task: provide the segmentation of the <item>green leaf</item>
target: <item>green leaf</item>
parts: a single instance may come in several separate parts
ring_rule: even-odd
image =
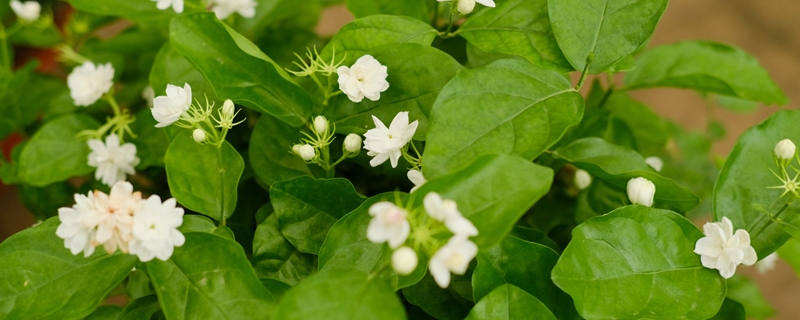
[[[426,146],[423,171],[426,177],[431,179],[464,166],[482,154],[495,153],[516,155],[526,159],[533,159],[559,140],[566,130],[579,122],[583,114],[583,99],[571,86],[570,82],[555,72],[538,68],[527,62],[516,58],[497,61],[485,67],[461,72],[440,92],[431,113],[431,122]]]
[[[359,103],[354,103],[345,95],[339,95],[332,101],[332,105],[325,110],[324,114],[336,124],[337,133],[364,133],[367,129],[374,128],[373,115],[383,120],[388,124],[399,112],[408,111],[410,121],[418,120],[419,124],[415,136],[421,141],[427,133],[431,109],[438,94],[456,74],[465,68],[446,53],[426,45],[407,43],[386,45],[369,50],[369,53],[389,70],[388,81],[390,85],[389,89],[383,93],[378,101],[365,100]]]
[[[374,277],[361,272],[350,270],[324,270],[298,285],[286,293],[280,302],[275,318],[284,320],[327,319],[333,320],[340,319],[354,320],[365,319],[406,319],[405,312],[402,304],[391,288],[378,277]]]
[[[477,257],[478,265],[473,272],[472,279],[474,301],[481,301],[488,298],[490,302],[498,297],[487,298],[507,284],[517,290],[521,290],[532,296],[548,313],[552,312],[559,315],[560,319],[571,318],[577,315],[571,298],[557,287],[550,278],[551,272],[559,258],[558,254],[548,247],[520,239],[509,235],[499,244],[486,250],[480,250]],[[473,310],[473,312],[482,304],[479,302]]]
[[[119,306],[113,305],[104,305],[100,306],[91,314],[82,320],[118,320],[120,315],[122,314],[123,308]]]
[[[6,72],[0,75],[0,98],[3,102],[0,106],[0,139],[4,138],[26,124],[27,116],[23,114],[26,109],[35,107],[36,105],[29,106],[19,103],[21,99],[23,103],[28,99],[22,99],[23,93],[28,91],[30,86],[35,84],[28,80],[34,75],[33,70],[38,66],[38,62],[34,60],[18,70],[13,75]],[[35,94],[38,89],[33,89],[31,93]]]
[[[743,275],[737,275],[727,280],[727,298],[735,301],[741,304],[749,318],[762,319],[769,318],[775,315],[775,311],[763,295],[759,287],[753,280]]]
[[[667,143],[669,136],[667,129],[666,122],[659,117],[651,108],[644,104],[631,98],[628,94],[622,93],[614,93],[609,96],[603,105],[603,108],[610,111],[612,121],[621,123],[632,134],[633,142],[632,149],[638,150],[641,154],[653,154],[662,150]]]
[[[470,312],[466,319],[469,320],[492,319],[520,319],[524,318],[549,319],[555,320],[556,318],[550,310],[536,297],[525,291],[511,284],[503,284],[489,293],[478,302]]]
[[[9,42],[20,45],[41,48],[46,48],[55,46],[63,41],[61,34],[52,21],[40,20],[37,23],[24,25],[8,38]]]
[[[167,22],[173,17],[178,16],[171,7],[165,10],[159,10],[154,2],[150,0],[109,0],[98,2],[95,0],[67,0],[74,8],[80,11],[101,16],[117,16],[144,24],[153,24],[161,27],[165,27]],[[187,0],[185,3],[185,12],[190,12],[202,9],[199,1]]]
[[[88,157],[90,150],[86,141],[75,137],[82,130],[96,129],[99,125],[95,120],[85,115],[77,114],[72,114],[54,120],[47,123],[38,131],[34,135],[21,152],[19,164],[19,173],[22,180],[34,186],[45,186],[55,182],[63,181],[71,177],[83,175],[93,172],[95,168],[88,166]]]
[[[358,194],[349,180],[343,178],[318,180],[304,175],[293,180],[277,182],[270,187],[270,200],[278,220],[280,231],[287,240],[301,252],[306,253],[319,254],[319,250],[323,243],[331,227],[346,214],[357,208],[366,199]]]
[[[275,307],[275,298],[260,283],[243,250],[236,242],[206,233],[187,233],[185,245],[176,248],[169,261],[152,260],[145,265],[158,296],[159,301],[167,318],[172,320],[189,319],[261,319],[269,317]]]
[[[553,178],[553,171],[549,168],[537,165],[518,157],[502,155],[484,155],[461,170],[430,180],[416,191],[415,203],[421,207],[425,194],[436,191],[442,198],[454,200],[457,204],[459,211],[477,227],[479,234],[470,239],[482,249],[490,247],[500,242],[503,237],[510,232],[514,225],[531,206],[549,191]]]
[[[692,89],[704,92],[711,92],[733,97],[772,104],[785,105],[788,100],[756,59],[739,48],[723,44],[704,41],[688,41],[670,45],[664,45],[646,52],[638,58],[636,69],[625,77],[625,89],[631,90],[656,87],[672,87]]]
[[[800,142],[800,110],[786,110],[777,112],[760,124],[749,129],[741,135],[721,170],[714,186],[713,203],[714,221],[720,221],[723,216],[731,220],[735,229],[745,229],[752,237],[751,244],[756,251],[759,258],[763,258],[781,247],[790,236],[780,224],[772,223],[758,235],[753,234],[765,223],[767,216],[752,207],[752,203],[771,204],[781,195],[783,189],[767,189],[767,187],[782,184],[769,170],[778,170],[773,159],[773,150],[777,142],[783,139],[789,139]],[[800,221],[787,214],[785,222],[791,226],[800,226]],[[787,213],[799,212],[800,207],[797,202],[787,209]],[[782,203],[767,208],[771,213],[775,214]]]
[[[224,220],[231,216],[236,208],[237,198],[237,186],[244,169],[244,161],[237,151],[226,141],[219,150],[211,145],[197,144],[188,133],[177,136],[168,148],[165,158],[165,164],[168,182],[172,196],[182,205],[191,210],[207,215],[216,220]]]
[[[271,214],[257,227],[253,242],[253,253],[252,262],[255,270],[259,277],[275,279],[290,285],[296,285],[315,272],[317,268],[316,263],[316,257],[313,255],[299,252],[280,232],[278,222],[278,218],[276,214]]]
[[[749,314],[746,315],[745,310],[741,304],[733,300],[726,298],[723,303],[718,313],[713,317],[708,320],[745,320]]]
[[[572,238],[552,272],[553,282],[573,297],[577,309],[581,316],[588,319],[607,318],[696,319],[704,319],[714,316],[722,304],[726,290],[725,281],[716,270],[704,268],[701,264],[700,257],[693,252],[695,242],[705,235],[688,220],[674,212],[640,206],[626,206],[600,217],[592,218],[572,230]]]
[[[651,36],[667,5],[668,0],[548,0],[548,5],[553,32],[560,48],[575,69],[580,71],[585,69],[588,62],[588,73],[595,74],[603,72],[610,67],[630,55]]]
[[[302,176],[324,176],[324,172],[319,166],[306,164],[299,156],[291,152],[293,145],[299,143],[303,136],[300,131],[269,115],[262,115],[256,124],[251,137],[249,148],[249,159],[258,180],[269,186],[279,181],[288,180]]]
[[[69,92],[65,82],[61,79],[36,73],[31,73],[29,78],[24,87],[24,93],[19,96],[16,107],[18,108],[22,126],[27,126],[37,121],[41,114],[47,110],[55,97]],[[16,71],[19,74],[21,70]],[[71,98],[69,103],[72,104]]]
[[[42,221],[54,216],[58,215],[58,209],[62,207],[70,207],[74,202],[75,188],[67,182],[58,182],[42,187],[36,187],[21,183],[18,187],[19,199],[31,213],[35,216],[37,220]]]
[[[311,117],[311,99],[303,89],[292,82],[284,71],[251,42],[218,20],[213,13],[198,13],[179,16],[173,19],[170,26],[170,37],[173,47],[195,65],[212,85],[218,96],[231,99],[236,103],[258,111],[268,113],[295,127],[299,127],[307,122]]]
[[[205,78],[195,65],[174,48],[168,41],[159,51],[155,58],[150,74],[149,79],[150,84],[154,90],[156,96],[164,95],[168,84],[183,87],[186,82],[191,86],[193,95],[191,96],[204,104],[206,96],[211,101],[220,101],[211,85]],[[148,118],[153,118],[151,114]]]
[[[653,182],[657,188],[653,199],[656,205],[675,209],[680,212],[684,212],[695,207],[699,202],[699,198],[687,189],[678,185],[672,180],[662,177],[651,168],[638,153],[627,148],[611,144],[599,138],[583,138],[575,141],[568,145],[557,149],[554,156],[565,160],[618,188],[625,190],[630,179],[638,177],[643,177]]]
[[[73,256],[64,246],[64,240],[55,235],[60,221],[54,217],[37,226],[21,231],[0,243],[0,256],[4,262],[0,266],[0,306],[0,319],[63,319],[82,318],[92,313],[105,296],[125,278],[137,262],[136,256],[119,253],[108,255],[101,249],[86,259],[82,253]]]
[[[449,320],[463,319],[467,316],[474,303],[458,294],[455,288],[459,283],[456,282],[459,276],[454,276],[448,288],[444,289],[440,288],[430,274],[426,274],[418,283],[402,290],[404,296],[409,303],[420,308],[428,314],[437,319],[451,319]],[[466,282],[467,287],[470,282]]]
[[[141,160],[137,168],[144,169],[153,166],[164,167],[164,159],[169,146],[170,142],[165,130],[154,127],[157,123],[148,107],[136,113],[136,120],[130,127],[137,136],[131,142],[135,144],[137,148],[137,157]]]
[[[365,16],[384,14],[384,15],[405,16],[420,20],[426,23],[430,20],[428,9],[429,0],[408,0],[400,2],[391,0],[346,0],[347,7],[352,14],[357,18],[367,17]]]
[[[161,311],[157,295],[148,295],[129,302],[125,307],[119,317],[114,319],[121,320],[134,320],[151,319],[152,316]]]
[[[467,42],[466,51],[468,63],[468,67],[472,69],[477,68],[483,67],[495,61],[503,59],[518,57],[513,55],[503,53],[489,52],[484,51],[474,45]]]
[[[467,40],[471,44],[483,51],[487,52],[518,55],[523,57],[535,65],[544,68],[564,73],[574,70],[560,49],[551,29],[551,24],[546,0],[496,0],[496,8],[484,8],[468,18],[456,32]]]

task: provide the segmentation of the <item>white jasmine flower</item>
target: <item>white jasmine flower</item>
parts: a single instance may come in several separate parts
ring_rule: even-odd
[[[701,255],[701,261],[703,266],[709,268],[719,270],[720,275],[727,279],[733,276],[738,265],[742,264],[750,266],[756,263],[757,257],[756,252],[750,244],[750,237],[746,230],[740,229],[733,233],[733,226],[730,220],[725,217],[723,217],[721,222],[714,222],[706,223],[703,228],[705,236],[697,241],[694,252]]]
[[[463,217],[463,215],[458,211],[456,202],[448,199],[442,199],[441,196],[434,192],[429,192],[423,200],[424,207],[429,216],[444,223],[449,230],[456,235],[466,237],[478,235],[478,230],[471,221]]]
[[[590,186],[592,182],[592,178],[590,174],[586,171],[581,169],[577,169],[574,174],[573,181],[574,185],[580,190],[583,190]]]
[[[38,2],[34,1],[27,1],[23,3],[17,0],[12,0],[10,3],[10,7],[19,18],[25,21],[32,22],[38,20],[40,16],[41,10],[41,6]]]
[[[76,106],[88,106],[94,103],[113,87],[114,69],[110,63],[96,65],[88,61],[72,70],[67,79],[67,83],[70,90],[70,94]]]
[[[380,243],[387,242],[392,249],[397,248],[405,242],[410,232],[410,224],[406,218],[407,212],[403,209],[390,202],[379,202],[372,205],[369,209],[369,214],[373,217],[367,229],[367,238],[374,243]]]
[[[167,85],[166,96],[158,96],[153,101],[154,106],[151,110],[152,115],[158,123],[155,127],[160,128],[165,127],[179,120],[181,116],[188,111],[192,103],[192,92],[189,84],[186,82],[183,88],[169,84]]]
[[[355,134],[348,134],[345,139],[343,144],[344,146],[345,151],[352,153],[356,153],[360,151],[362,142],[362,138],[359,135]]]
[[[442,288],[448,288],[451,277],[451,273],[459,275],[463,275],[467,271],[470,261],[476,256],[478,249],[477,245],[470,241],[465,236],[453,236],[448,240],[447,244],[442,247],[431,257],[428,267],[431,275],[437,284]]]
[[[645,178],[641,177],[630,179],[627,185],[627,191],[628,197],[632,204],[637,204],[646,206],[650,207],[653,205],[654,193],[656,192],[654,184],[649,180]]]
[[[316,154],[316,149],[312,146],[308,144],[304,144],[306,145],[300,145],[295,149],[293,146],[293,150],[295,150],[295,153],[299,155],[304,161],[310,161],[314,159],[317,155]]]
[[[118,182],[112,186],[109,196],[96,190],[94,194],[96,210],[91,211],[85,217],[83,223],[90,226],[98,228],[92,245],[96,246],[103,244],[106,251],[111,254],[119,248],[123,252],[128,253],[128,242],[131,237],[131,230],[133,222],[133,213],[139,206],[141,199],[141,193],[133,191],[133,186],[127,182]]]
[[[352,102],[359,103],[366,97],[372,101],[376,101],[380,99],[380,93],[386,91],[389,87],[389,83],[385,80],[388,76],[388,69],[370,55],[366,55],[359,58],[352,67],[342,66],[337,69],[338,76],[339,89],[343,91]]]
[[[412,273],[416,269],[418,262],[418,258],[415,251],[413,249],[404,246],[397,249],[393,252],[392,257],[392,266],[395,271],[401,275],[407,275]]]
[[[183,222],[184,209],[176,207],[176,200],[171,198],[162,203],[160,196],[152,195],[146,201],[142,201],[133,216],[132,238],[130,242],[130,253],[137,255],[142,262],[151,261],[154,257],[164,261],[168,260],[171,256],[175,247],[183,246],[186,237],[176,229],[181,226]]]
[[[370,130],[365,133],[364,149],[368,150],[368,155],[374,157],[370,162],[371,166],[375,167],[390,159],[392,167],[397,167],[399,159],[402,154],[401,150],[413,137],[418,125],[418,120],[409,124],[408,112],[400,112],[395,116],[388,129],[377,117],[372,116],[376,128]]]
[[[175,12],[179,14],[183,12],[184,8],[184,0],[150,0],[153,1],[157,1],[157,5],[156,5],[159,10],[165,10],[169,8],[170,7],[172,7]]]
[[[146,101],[148,108],[152,108],[153,106],[153,101],[155,98],[155,94],[154,90],[152,86],[148,85],[143,90],[141,94],[142,99]]]
[[[645,159],[645,162],[657,172],[660,172],[662,169],[664,164],[662,159],[656,156],[652,156]]]
[[[774,149],[774,153],[777,158],[781,160],[790,160],[794,157],[796,150],[796,146],[791,140],[787,139],[783,139],[777,143]]]
[[[250,0],[211,0],[214,5],[212,10],[220,20],[227,18],[234,13],[239,13],[242,17],[251,18],[255,16],[255,7],[257,6],[257,2]]]
[[[495,4],[493,0],[455,0],[458,1],[457,6],[458,12],[464,15],[471,13],[474,9],[476,2],[486,6],[494,8]],[[454,0],[438,0],[438,2],[450,2]]]
[[[770,270],[774,269],[776,263],[779,258],[778,252],[773,252],[773,253],[764,258],[756,263],[755,266],[759,274],[764,274]]]
[[[71,208],[67,207],[59,208],[58,213],[60,224],[56,231],[56,235],[64,240],[65,247],[70,250],[74,256],[83,251],[85,257],[91,256],[95,249],[92,243],[97,229],[83,222],[90,212],[96,211],[94,195],[91,191],[87,195],[77,194],[74,195],[75,204]]]
[[[204,142],[206,138],[206,134],[204,130],[198,128],[194,130],[192,135],[194,140],[199,143],[203,143]]]
[[[92,151],[88,157],[88,164],[93,167],[96,167],[95,178],[110,186],[117,182],[126,180],[126,174],[135,174],[134,168],[139,162],[139,158],[136,157],[137,150],[135,145],[131,143],[126,143],[121,145],[117,135],[113,133],[106,137],[105,145],[101,140],[93,139],[89,140],[88,144]]]
[[[410,194],[414,192],[427,182],[422,173],[418,170],[412,169],[413,170],[409,170],[407,174],[407,178],[416,186],[410,190]]]

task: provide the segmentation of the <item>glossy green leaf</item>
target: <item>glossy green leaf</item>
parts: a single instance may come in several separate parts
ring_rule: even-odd
[[[276,214],[271,214],[257,227],[253,242],[253,253],[252,262],[255,270],[259,277],[275,279],[290,285],[295,285],[314,273],[317,269],[315,256],[311,254],[301,253],[281,234],[278,224],[278,218]]]
[[[341,178],[324,180],[317,180],[306,176],[302,176],[292,180],[277,182],[270,187],[270,201],[277,216],[280,231],[287,240],[301,252],[306,253],[319,254],[319,250],[323,243],[331,227],[346,214],[354,210],[366,199],[358,194],[351,183],[346,179]]]
[[[121,320],[136,320],[149,319],[161,310],[157,295],[149,295],[132,301],[127,304],[118,318],[114,319]]]
[[[174,48],[194,64],[211,84],[218,96],[225,98],[258,111],[268,113],[295,127],[301,126],[311,118],[311,99],[303,89],[292,82],[284,71],[251,42],[218,20],[213,13],[198,13],[179,16],[173,19],[170,26],[170,39]]]
[[[765,298],[758,285],[751,279],[743,275],[738,274],[727,280],[727,298],[736,301],[743,307],[747,314],[748,318],[762,319],[769,318],[775,315],[775,310]]]
[[[467,64],[469,68],[473,69],[482,67],[492,63],[493,62],[498,60],[512,58],[516,57],[522,59],[521,57],[503,53],[489,52],[484,51],[474,45],[470,43],[467,43],[466,50],[468,64]]]
[[[469,43],[486,52],[509,54],[521,56],[537,66],[563,73],[574,70],[560,49],[551,29],[550,18],[548,14],[548,5],[546,0],[496,0],[496,8],[485,8],[470,16],[464,24],[455,32],[465,38]]]
[[[411,43],[386,45],[369,50],[370,54],[388,68],[389,74],[387,80],[391,86],[383,93],[377,102],[366,99],[359,103],[354,103],[345,95],[340,95],[333,99],[331,106],[327,107],[324,114],[336,124],[337,131],[343,133],[363,133],[367,130],[375,127],[372,116],[376,116],[388,125],[399,112],[408,111],[410,121],[418,120],[419,124],[415,136],[423,140],[428,130],[431,109],[439,93],[458,72],[465,69],[455,59],[443,52],[429,46]]]
[[[30,107],[19,103],[24,103],[28,99],[23,99],[23,94],[30,86],[36,84],[31,83],[30,79],[35,75],[33,71],[39,63],[35,61],[28,63],[25,67],[17,69],[13,75],[5,71],[0,74],[0,98],[4,103],[0,105],[0,139],[4,138],[18,129],[27,124],[22,111]],[[34,93],[38,89],[33,89]]]
[[[74,187],[66,182],[58,182],[42,187],[37,187],[25,184],[18,185],[18,189],[19,199],[31,213],[35,216],[37,220],[42,221],[54,216],[58,216],[58,209],[62,207],[70,207],[74,202],[74,195],[76,191]]]
[[[625,126],[632,136],[632,149],[637,150],[642,154],[654,154],[662,150],[665,146],[669,137],[666,122],[659,117],[650,107],[640,102],[633,99],[628,95],[624,93],[614,93],[609,96],[603,105],[603,108],[609,111],[613,121]],[[609,132],[606,132],[606,137],[609,138]]]
[[[135,144],[137,148],[137,156],[141,161],[136,167],[142,169],[153,166],[164,167],[164,159],[169,146],[170,142],[165,130],[154,127],[158,123],[153,117],[149,108],[139,111],[136,115],[136,121],[131,125],[131,129],[138,136],[130,141]]]
[[[275,300],[271,293],[261,285],[242,248],[236,242],[206,233],[187,233],[185,245],[176,248],[170,260],[164,261],[156,259],[146,263],[146,269],[154,286],[166,317],[171,320],[192,319],[265,319],[275,310]]]
[[[209,216],[217,220],[223,220],[231,216],[236,208],[237,198],[237,187],[244,168],[244,161],[237,151],[226,141],[219,150],[214,146],[197,144],[187,132],[176,137],[169,146],[165,158],[165,164],[169,186],[173,197],[182,205],[189,209]]]
[[[269,115],[262,115],[256,124],[251,137],[249,148],[249,156],[252,167],[258,180],[269,186],[276,182],[295,178],[301,176],[324,176],[324,172],[316,165],[308,165],[298,156],[291,152],[293,144],[300,143],[300,139],[304,137],[300,131]]]
[[[35,227],[31,227],[12,236],[0,244],[0,256],[4,262],[0,266],[0,305],[0,319],[65,319],[82,318],[93,312],[109,291],[116,286],[127,276],[138,260],[135,256],[118,253],[109,256],[102,248],[86,259],[82,253],[74,255],[64,247],[64,240],[55,235],[60,221],[54,217]]]
[[[516,319],[529,318],[555,320],[556,318],[550,310],[535,296],[511,284],[504,284],[499,286],[483,297],[472,309],[466,319],[468,320],[493,319]]]
[[[778,223],[772,223],[758,235],[754,234],[765,222],[767,216],[754,208],[752,204],[761,204],[765,206],[774,202],[782,193],[782,189],[766,189],[770,186],[782,185],[769,169],[778,170],[773,159],[773,150],[777,142],[783,139],[789,139],[800,142],[800,111],[794,110],[777,112],[760,124],[749,129],[741,135],[721,170],[714,187],[713,201],[714,221],[720,221],[723,216],[731,220],[735,229],[746,229],[753,238],[751,242],[759,258],[763,258],[778,249],[790,237]],[[774,214],[785,201],[765,209]],[[800,209],[796,201],[786,212],[793,213]],[[800,226],[800,221],[792,219],[785,221],[792,226]],[[783,218],[792,218],[790,214]]]
[[[426,274],[418,283],[402,290],[404,296],[409,303],[420,308],[429,315],[437,319],[464,319],[474,305],[473,302],[458,294],[456,288],[460,284],[465,284],[469,287],[469,282],[463,283],[456,281],[463,276],[453,276],[447,289],[440,288],[430,274]]]
[[[93,172],[95,168],[88,166],[88,157],[90,150],[86,141],[75,137],[78,133],[84,130],[96,129],[99,125],[95,120],[85,115],[73,114],[56,119],[45,124],[31,139],[26,145],[21,154],[19,172],[21,179],[27,183],[36,186],[45,186],[55,182],[63,181],[71,177],[83,175]]]
[[[298,285],[284,295],[280,302],[275,318],[287,320],[296,319],[300,320],[311,319],[345,319],[349,320],[370,319],[405,319],[405,311],[402,304],[390,286],[378,277],[374,277],[362,272],[350,270],[324,270]]]
[[[599,138],[585,138],[577,140],[566,146],[560,147],[555,151],[554,156],[565,160],[618,188],[625,190],[629,180],[638,177],[643,177],[653,182],[657,188],[654,197],[654,205],[672,208],[681,212],[694,208],[699,202],[699,198],[687,189],[678,185],[672,180],[662,177],[651,168],[638,153],[627,148],[611,144]]]
[[[559,258],[558,254],[546,246],[526,241],[512,236],[507,236],[496,246],[480,251],[477,256],[478,264],[473,273],[472,280],[474,300],[481,301],[505,285],[511,285],[516,290],[522,290],[536,299],[537,303],[550,312],[560,315],[560,319],[571,318],[577,315],[571,298],[557,287],[550,278],[551,272]],[[492,301],[498,298],[496,297],[488,299]],[[481,303],[479,302],[473,310],[478,307]]]
[[[555,72],[538,68],[524,60],[508,59],[497,61],[485,67],[461,72],[440,92],[431,113],[431,122],[425,152],[424,174],[428,179],[437,177],[466,165],[482,154],[495,153],[516,155],[526,159],[533,159],[559,140],[566,130],[579,122],[583,114],[583,99],[571,86],[570,82]]]
[[[603,72],[631,54],[650,38],[667,5],[668,0],[548,0],[549,14],[553,32],[560,48],[576,70],[583,71],[589,63],[588,72],[594,74]]]
[[[405,16],[417,19],[427,23],[430,19],[428,10],[430,2],[425,0],[409,0],[400,2],[392,0],[346,0],[347,7],[352,14],[357,18],[367,17],[365,16],[384,14],[384,15]]]
[[[625,206],[606,215],[590,219],[572,230],[572,238],[552,272],[553,282],[573,297],[577,309],[581,316],[588,319],[605,318],[695,319],[704,319],[714,316],[722,304],[726,290],[725,281],[716,270],[704,268],[701,264],[700,257],[693,252],[696,241],[705,235],[688,220],[674,212],[640,206]]]
[[[187,83],[192,87],[193,98],[204,103],[206,97],[212,102],[221,103],[220,99],[216,95],[211,85],[205,78],[195,65],[180,53],[167,41],[158,52],[153,63],[149,78],[150,84],[154,90],[156,96],[164,95],[168,84],[170,84],[182,87]]]
[[[55,97],[62,94],[69,93],[66,83],[61,79],[36,73],[31,73],[29,78],[25,84],[23,92],[20,96],[16,106],[19,111],[19,116],[21,121],[20,125],[27,126],[37,121],[40,116],[47,111]],[[18,73],[23,70],[17,70]]]
[[[704,92],[711,92],[743,99],[782,105],[788,102],[787,98],[772,80],[767,72],[754,57],[738,48],[723,44],[704,41],[688,41],[670,45],[661,46],[646,52],[638,58],[636,70],[626,75],[625,88],[630,90],[657,87],[672,87],[692,89]]]

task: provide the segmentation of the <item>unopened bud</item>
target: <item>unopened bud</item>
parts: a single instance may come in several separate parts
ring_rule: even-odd
[[[796,150],[796,146],[790,139],[784,139],[777,143],[774,149],[774,153],[777,158],[781,160],[790,160],[794,157]]]
[[[327,133],[329,125],[327,119],[323,116],[318,116],[314,118],[314,128],[317,133],[321,135],[325,135]]]
[[[458,0],[457,8],[459,12],[463,15],[469,14],[473,11],[476,4],[476,0]]]
[[[192,135],[194,140],[199,143],[203,143],[204,142],[206,138],[206,134],[204,130],[200,129],[195,129]]]
[[[313,160],[316,156],[316,151],[314,147],[308,144],[304,144],[306,145],[300,145],[300,147],[296,149],[296,153],[305,161],[309,161]]]
[[[586,171],[581,169],[577,169],[574,176],[573,180],[574,184],[579,190],[583,190],[587,188],[592,183],[592,179],[590,174]]]
[[[412,273],[416,269],[418,262],[418,258],[414,250],[408,247],[400,247],[393,252],[392,257],[392,266],[395,271],[401,275],[407,275]]]
[[[628,197],[632,204],[637,204],[646,206],[651,207],[653,204],[654,195],[656,191],[655,185],[649,180],[645,178],[641,177],[630,179],[627,185],[627,191]]]
[[[234,116],[234,103],[229,99],[228,99],[224,101],[222,108],[222,113],[225,118],[230,119],[232,120]]]
[[[343,144],[345,151],[352,153],[356,153],[360,151],[362,144],[362,139],[360,135],[356,134],[349,134],[345,139]]]
[[[657,172],[660,172],[662,169],[664,164],[662,159],[656,156],[652,156],[645,159],[645,162]]]

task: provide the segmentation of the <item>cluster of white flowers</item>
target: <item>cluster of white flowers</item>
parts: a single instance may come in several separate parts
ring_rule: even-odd
[[[374,157],[370,162],[371,166],[375,167],[383,163],[387,160],[390,160],[392,167],[397,167],[399,160],[402,155],[402,149],[410,142],[414,135],[418,126],[418,120],[409,124],[408,112],[400,112],[395,117],[388,128],[384,125],[382,121],[376,117],[372,116],[376,128],[368,130],[364,135],[364,149],[368,150],[368,155]]]
[[[463,275],[466,271],[470,262],[477,254],[478,247],[467,238],[478,235],[478,231],[471,221],[462,216],[454,200],[443,199],[437,193],[431,192],[424,197],[423,205],[426,213],[433,220],[443,224],[453,234],[446,244],[438,248],[429,261],[428,268],[439,287],[445,288],[449,286],[451,274]],[[379,202],[369,207],[369,214],[373,217],[367,229],[367,238],[374,243],[388,243],[391,248],[395,250],[392,256],[392,265],[395,271],[403,275],[407,275],[413,272],[417,267],[418,259],[416,252],[409,247],[403,246],[412,232],[407,211],[390,202]],[[434,234],[429,234],[430,230],[423,233],[426,241],[433,238]]]
[[[135,173],[135,166],[139,164],[140,160],[136,155],[137,149],[135,145],[131,143],[120,144],[119,137],[113,133],[107,136],[105,142],[95,139],[88,140],[88,145],[92,151],[88,157],[88,164],[93,167],[96,167],[95,178],[99,180],[106,185],[111,186],[120,181],[126,181],[126,175]]]
[[[76,106],[88,106],[93,104],[112,88],[114,75],[115,70],[110,63],[96,65],[89,61],[73,69],[73,70],[68,76],[67,83],[70,90],[70,94]]]
[[[192,105],[192,93],[191,86],[187,83],[185,83],[183,88],[170,84],[167,85],[166,96],[158,96],[153,99],[153,107],[151,110],[152,115],[158,123],[155,127],[160,128],[168,126],[177,121],[184,115],[185,115]]]
[[[370,55],[364,55],[357,60],[352,67],[342,66],[337,69],[339,87],[347,96],[353,102],[358,103],[362,101],[364,97],[372,101],[378,101],[380,98],[380,93],[385,92],[389,87],[389,83],[385,80],[388,76],[388,68],[380,64],[380,62]]]
[[[10,6],[14,13],[22,20],[28,22],[32,22],[38,20],[40,16],[41,10],[41,5],[35,1],[31,1],[21,2],[17,0],[13,0],[10,2]]]
[[[751,242],[749,234],[746,230],[740,229],[734,233],[732,223],[727,217],[723,217],[721,222],[713,222],[707,223],[703,226],[705,236],[697,241],[695,247],[694,252],[700,255],[702,264],[705,267],[719,270],[720,275],[726,279],[732,277],[735,272],[738,265],[743,264],[749,266],[757,262],[757,256],[754,249],[750,244]]]
[[[463,15],[471,13],[474,9],[476,2],[481,4],[485,6],[494,8],[495,4],[493,0],[436,0],[439,2],[448,2],[457,1],[457,10]]]
[[[112,186],[110,194],[92,190],[86,195],[76,194],[74,206],[60,208],[58,214],[61,222],[55,234],[64,240],[65,247],[76,255],[82,251],[87,258],[92,255],[96,247],[102,245],[110,255],[118,249],[124,253],[136,254],[142,262],[147,262],[156,257],[161,260],[167,260],[172,255],[174,247],[183,245],[185,238],[177,229],[183,222],[184,209],[176,207],[175,199],[170,199],[162,203],[160,197],[155,195],[143,200],[140,192],[134,192],[132,184],[126,182],[118,182]]]
[[[627,193],[628,197],[632,204],[637,205],[643,205],[649,207],[653,206],[654,195],[656,191],[655,185],[649,180],[645,178],[641,177],[637,177],[632,179],[628,181],[627,186]]]

